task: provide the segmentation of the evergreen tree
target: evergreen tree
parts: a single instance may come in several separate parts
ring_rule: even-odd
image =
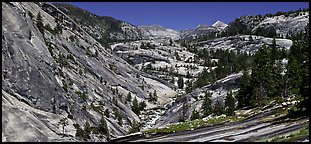
[[[173,43],[172,39],[171,38],[169,42],[170,44],[171,47]]]
[[[146,105],[145,101],[141,101],[139,104],[139,107],[141,111],[145,109],[147,105]]]
[[[158,98],[157,99],[157,95],[156,90],[154,90],[153,95],[153,101],[155,101],[156,102]]]
[[[88,121],[86,121],[84,127],[84,131],[86,136],[89,138],[89,134],[90,136],[92,129],[91,131],[91,126]]]
[[[217,99],[214,106],[214,114],[216,115],[220,115],[224,113],[224,109],[223,105],[221,101]]]
[[[135,96],[132,107],[132,110],[136,115],[140,115],[140,111],[139,104]]]
[[[151,91],[149,94],[149,102],[154,102],[154,97]]]
[[[64,130],[65,126],[69,125],[67,120],[68,120],[66,117],[59,120],[61,121],[57,122],[61,125],[62,125],[63,133],[64,136]]]
[[[191,119],[190,117],[191,120],[199,119],[200,117],[199,111],[198,113],[195,109],[192,111]]]
[[[131,124],[131,128],[129,129],[129,133],[132,133],[139,132],[142,126],[142,124],[136,121],[135,121]]]
[[[310,111],[309,110],[310,99],[309,98],[309,66],[309,23],[306,27],[304,34],[303,32],[302,32],[292,36],[293,44],[290,49],[289,57],[286,76],[288,77],[288,82],[290,94],[294,94],[299,96],[303,99],[302,100],[298,105],[298,109],[295,113],[295,115],[309,115]]]
[[[183,78],[179,76],[178,78],[177,85],[178,83],[178,88],[181,89],[183,89],[184,85],[184,83]]]
[[[190,81],[187,86],[185,90],[186,90],[186,93],[190,93],[192,90],[192,82]]]
[[[232,91],[229,91],[227,94],[225,101],[226,113],[227,115],[232,116],[234,114],[235,106],[235,100],[232,94]]]
[[[37,24],[36,24],[39,30],[43,35],[44,33],[44,26],[42,17],[40,11],[37,16]]]
[[[173,74],[170,82],[174,84],[175,82]]]
[[[104,113],[104,114],[108,119],[110,116],[108,109],[106,109]]]
[[[269,89],[270,91],[273,86],[274,88],[273,81],[273,67],[271,59],[270,54],[267,47],[263,45],[263,47],[259,49],[257,53],[255,55],[254,61],[251,78],[252,90],[253,96],[251,104],[254,106],[254,105],[259,104],[259,106],[263,106],[266,101],[266,99],[269,94]]]
[[[272,62],[276,62],[274,61],[279,59],[279,52],[276,46],[276,41],[274,36],[272,43],[271,52],[271,58]]]
[[[132,97],[130,92],[129,92],[126,98],[126,102],[127,101],[131,102]]]
[[[54,29],[54,31],[58,34],[62,34],[62,27],[58,22],[56,26]]]
[[[204,100],[202,105],[203,113],[203,117],[205,117],[212,113],[213,111],[211,97],[211,93],[207,92],[205,92]]]
[[[104,117],[101,117],[99,126],[98,127],[98,131],[103,134],[108,135],[108,127],[106,121]]]

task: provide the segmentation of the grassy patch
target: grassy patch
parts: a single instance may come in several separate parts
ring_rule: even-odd
[[[309,136],[309,124],[308,126],[304,128],[297,132],[292,133],[288,135],[277,136],[272,138],[271,139],[266,141],[267,142],[297,142],[298,140]]]
[[[281,108],[277,110],[275,114],[276,115],[271,115],[267,117],[260,120],[262,122],[277,122],[275,121],[281,118],[283,118],[288,114],[288,110],[286,107],[285,109]]]
[[[190,121],[183,122],[176,124],[174,124],[164,128],[160,128],[152,129],[144,131],[144,133],[148,134],[157,133],[171,133],[176,132],[189,130],[198,128],[204,126],[219,124],[221,123],[230,121],[231,122],[236,122],[241,121],[247,118],[248,116],[241,117],[235,116],[226,116],[222,117],[217,117],[211,118],[205,121],[202,119],[198,119]]]

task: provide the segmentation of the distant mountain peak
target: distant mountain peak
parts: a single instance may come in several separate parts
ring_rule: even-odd
[[[217,21],[211,26],[218,28],[223,29],[227,27],[228,25],[223,22],[218,20],[219,21]]]
[[[205,28],[210,27],[206,24],[200,24],[197,26],[197,30],[199,28]]]

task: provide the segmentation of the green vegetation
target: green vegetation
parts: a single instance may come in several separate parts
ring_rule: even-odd
[[[101,28],[101,33],[102,37],[99,39],[95,39],[98,41],[105,47],[109,47],[108,43],[113,42],[118,40],[110,39],[109,34],[110,33],[123,33],[122,29],[121,28],[122,21],[114,19],[114,18],[106,16],[98,16],[79,8],[71,5],[69,4],[55,4],[59,9],[69,16],[76,22],[81,25],[94,27],[98,26],[97,27]],[[97,36],[91,33],[90,34],[92,37],[97,38]]]
[[[205,117],[211,114],[213,110],[212,105],[211,97],[211,93],[207,92],[205,92],[204,100],[202,105],[203,113],[203,117]]]
[[[78,124],[73,124],[73,125],[76,129],[76,137],[79,137],[85,140],[89,139],[90,138],[89,134],[90,136],[90,132],[86,130],[89,128],[85,127],[84,129],[80,128],[80,125]]]
[[[146,44],[143,42],[141,42],[140,48],[143,49],[155,49],[155,45],[154,44],[150,44],[148,41]]]
[[[64,136],[64,130],[65,126],[70,125],[68,123],[68,119],[66,117],[61,119],[60,120],[58,123],[60,125],[62,125],[63,133]]]
[[[92,104],[91,102],[91,108],[95,111],[101,114],[102,114],[103,110],[103,107],[101,106],[94,106],[93,102]]]
[[[276,136],[268,140],[265,141],[268,142],[296,142],[301,139],[308,137],[309,137],[309,125],[305,127],[304,128],[297,132],[292,133],[288,135]]]
[[[108,109],[107,108],[104,112],[104,114],[108,119],[110,116],[110,114]]]
[[[31,19],[33,19],[34,16],[33,15],[29,10],[28,13],[28,14]]]
[[[143,111],[146,107],[147,106],[145,101],[141,101],[139,104],[140,111]]]
[[[136,121],[135,121],[131,124],[131,128],[130,128],[128,133],[131,134],[132,133],[139,132],[142,126],[142,124]]]
[[[116,119],[118,120],[118,124],[122,126],[123,122],[122,121],[122,116],[118,109],[115,107],[113,107],[113,111]]]
[[[193,109],[192,114],[190,119],[193,120],[201,118],[200,113],[198,111],[194,110]]]
[[[129,92],[126,98],[126,101],[131,102],[132,97],[130,92]]]
[[[180,88],[181,90],[184,86],[184,82],[182,77],[178,77],[178,81],[177,82],[179,90]]]
[[[97,128],[98,131],[103,134],[108,135],[109,132],[106,120],[103,116],[102,118],[101,116],[100,123]]]
[[[87,96],[84,92],[79,91],[75,91],[75,92],[79,97],[85,101],[86,101],[88,97]]]
[[[76,129],[76,137],[79,137],[85,140],[90,139],[90,134],[99,134],[109,136],[109,131],[107,123],[105,118],[103,117],[101,117],[100,122],[97,126],[92,126],[88,123],[90,122],[86,122],[84,126],[84,129],[80,128],[80,125],[78,124],[73,124],[73,125]]]
[[[156,102],[158,98],[157,95],[156,90],[154,90],[153,95],[150,91],[149,96],[149,101],[152,102]]]
[[[60,52],[58,59],[56,60],[59,64],[61,67],[68,67],[69,65],[69,63],[66,57],[66,56],[61,53]]]
[[[240,116],[242,117],[234,116],[224,116],[226,117],[220,116],[222,117],[217,117],[211,118],[206,121],[205,121],[202,119],[197,119],[190,121],[183,122],[176,124],[171,125],[165,128],[161,128],[161,129],[158,128],[154,129],[150,129],[143,132],[147,134],[160,133],[170,133],[195,129],[200,127],[213,125],[218,124],[225,122],[234,122],[241,121],[247,118],[249,116]]]
[[[139,104],[136,97],[135,97],[133,101],[133,103],[132,107],[131,107],[133,112],[137,115],[140,115],[140,109]]]
[[[252,32],[252,30],[256,24],[260,24],[258,23],[263,20],[267,17],[271,17],[275,16],[284,15],[287,17],[289,16],[293,17],[298,16],[299,12],[305,11],[309,11],[308,7],[307,9],[300,9],[295,11],[281,12],[276,12],[275,14],[271,14],[271,13],[263,15],[247,16],[241,16],[240,18],[236,18],[233,22],[229,23],[228,27],[225,31],[221,32],[218,36],[219,37],[233,36],[239,34],[254,35],[258,35],[268,37],[280,37],[280,36],[276,34],[276,31],[272,26],[264,28],[262,27],[257,28],[256,31]],[[245,20],[245,19],[249,19],[252,21],[251,24],[247,23]]]
[[[225,110],[227,115],[232,116],[234,114],[235,108],[235,100],[232,94],[232,91],[229,91],[227,94],[225,101]]]
[[[217,99],[214,106],[213,111],[214,114],[216,115],[220,115],[225,113],[225,108],[224,110],[223,102],[222,101]]]
[[[36,25],[41,33],[44,34],[44,26],[42,17],[40,11],[37,16],[37,21]]]
[[[308,52],[309,44],[309,29],[307,25],[305,32],[301,32],[294,36],[292,36],[293,44],[290,49],[289,55],[285,55],[288,59],[288,63],[289,64],[285,65],[287,70],[284,75],[279,74],[283,71],[281,67],[280,60],[284,58],[282,52],[277,50],[275,47],[275,39],[271,47],[264,46],[258,50],[258,51],[254,56],[254,60],[252,68],[252,73],[249,77],[245,68],[244,74],[241,80],[240,89],[237,96],[238,106],[240,108],[247,106],[258,106],[262,107],[266,105],[268,101],[274,99],[280,101],[280,99],[285,98],[289,96],[296,95],[295,97],[300,97],[301,101],[296,108],[297,109],[292,109],[288,114],[293,117],[307,115],[309,112],[309,105],[308,107],[309,99],[308,95],[309,91],[309,86],[308,82],[309,76],[309,64],[308,66],[309,58]]]
[[[203,49],[195,52],[197,55],[197,57],[194,57],[194,61],[198,61],[198,59],[200,59],[204,61],[202,62],[196,62],[201,64],[202,66],[213,67],[218,66],[214,69],[205,69],[199,74],[198,79],[194,82],[193,87],[193,89],[202,87],[208,84],[212,84],[213,83],[218,79],[224,78],[228,75],[233,73],[237,73],[244,69],[251,66],[252,64],[253,59],[251,55],[246,53],[246,52],[243,53],[226,50],[217,49],[216,51],[212,50]],[[218,59],[218,61],[212,61],[212,59]]]

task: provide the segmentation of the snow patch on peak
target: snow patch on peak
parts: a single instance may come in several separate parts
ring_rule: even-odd
[[[197,30],[199,28],[205,28],[210,27],[206,24],[200,24],[197,26]]]
[[[216,21],[212,26],[217,28],[224,29],[229,25],[227,24],[226,24],[221,21]]]

